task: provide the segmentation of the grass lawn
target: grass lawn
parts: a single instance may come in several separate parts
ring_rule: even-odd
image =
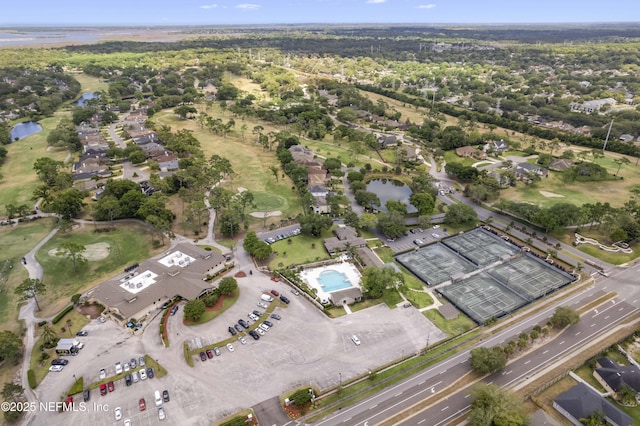
[[[54,219],[42,219],[27,223],[21,223],[17,226],[0,226],[0,269],[6,265],[13,265],[6,269],[7,274],[2,277],[0,296],[0,330],[10,330],[15,331],[17,327],[17,320],[19,296],[14,294],[14,289],[24,280],[29,277],[27,271],[21,264],[21,258],[44,238],[54,227]]]
[[[457,336],[476,327],[476,325],[473,321],[462,314],[459,314],[457,318],[453,320],[447,320],[435,309],[430,309],[423,312],[423,315],[433,323],[437,327],[448,335],[451,336]]]
[[[284,217],[294,217],[302,211],[297,193],[291,189],[293,185],[288,176],[283,178],[281,169],[277,182],[268,166],[279,164],[275,156],[275,149],[271,151],[265,151],[259,146],[255,144],[256,136],[252,134],[252,129],[257,125],[264,127],[263,134],[273,131],[277,132],[283,129],[268,123],[249,118],[243,120],[236,117],[236,127],[226,138],[213,134],[206,129],[201,129],[194,120],[183,120],[176,116],[172,110],[165,110],[154,115],[151,119],[158,123],[168,125],[175,131],[185,129],[191,130],[200,143],[206,159],[213,154],[217,154],[227,159],[231,162],[234,173],[231,177],[226,179],[222,186],[227,189],[235,191],[240,187],[247,188],[255,194],[260,194],[259,199],[266,204],[266,198],[273,197],[277,199],[277,209],[283,212]],[[217,104],[206,111],[210,116],[221,119],[225,122],[232,118],[230,113],[223,113]],[[242,125],[246,125],[246,130],[243,137],[241,129]],[[205,111],[205,105],[196,105],[201,111]]]
[[[75,310],[71,310],[56,324],[51,326],[56,333],[58,338],[71,338],[86,325],[89,321],[86,317]],[[41,354],[40,348],[44,342],[41,334],[36,336],[36,341],[31,355],[30,368],[34,370],[36,381],[39,384],[46,375],[51,364],[51,360],[57,358],[57,354],[55,352],[55,348],[43,350],[51,357],[39,362]],[[36,326],[36,333],[40,333],[41,329]],[[67,328],[68,321],[71,321],[71,326]],[[66,329],[62,333],[62,327]]]
[[[640,244],[635,244],[630,247],[634,249],[633,253],[628,254],[622,253],[612,253],[601,250],[595,246],[588,244],[582,244],[578,246],[579,250],[583,252],[598,258],[608,263],[619,265],[629,262],[637,258],[640,254],[639,250],[640,248]]]
[[[302,235],[299,235],[291,238],[278,241],[272,244],[273,251],[277,253],[270,262],[269,266],[271,270],[282,269],[294,264],[298,265],[329,259],[330,257],[324,248],[322,243],[323,239],[331,236],[330,230],[325,230],[320,238],[314,238]],[[290,239],[291,244],[287,243]]]
[[[222,303],[222,307],[219,309],[207,309],[198,322],[191,321],[185,322],[183,323],[188,326],[193,326],[203,324],[215,318],[224,312],[236,302],[238,298],[240,293],[239,288],[231,297],[224,295]]]
[[[347,164],[351,162],[358,168],[362,167],[367,163],[371,163],[374,169],[383,165],[378,156],[373,150],[368,150],[362,154],[356,155],[350,146],[348,142],[344,141],[335,142],[326,137],[324,140],[318,140],[302,139],[301,143],[314,151],[314,153],[325,158],[338,158],[343,164]]]
[[[393,262],[394,260],[394,253],[392,249],[388,247],[380,247],[375,249],[375,253],[379,256],[382,261],[386,263]],[[375,246],[380,241],[378,240],[379,241],[375,242]]]
[[[410,290],[404,293],[405,297],[415,306],[418,308],[422,308],[433,305],[434,302],[432,298],[428,293],[422,292],[412,291]]]
[[[378,305],[385,302],[381,299],[366,299],[361,302],[356,303],[350,306],[351,311],[354,312],[369,308],[370,307]]]
[[[98,78],[87,75],[87,74],[82,73],[73,75],[73,76],[81,85],[82,91],[87,92],[94,92],[102,90],[106,92],[109,88],[109,84]]]
[[[444,156],[446,163],[459,163],[463,165],[464,166],[471,166],[475,163],[481,160],[479,160],[472,158],[466,158],[460,157],[454,152],[456,151],[445,151],[445,156]]]
[[[40,249],[35,256],[44,269],[44,276],[43,280],[47,286],[47,292],[44,298],[43,316],[52,315],[59,311],[68,301],[72,295],[92,286],[109,277],[116,272],[120,272],[124,266],[136,262],[141,262],[157,252],[164,250],[168,246],[161,247],[157,250],[152,251],[150,233],[145,226],[133,224],[120,224],[111,232],[95,233],[93,226],[88,225],[66,234],[57,234]],[[70,241],[87,246],[101,243],[108,247],[105,258],[88,262],[74,273],[71,261],[64,257],[56,256],[55,253],[60,244]],[[59,299],[61,303],[51,303]]]
[[[48,149],[46,140],[51,130],[55,128],[64,113],[56,113],[56,115],[39,121],[43,129],[42,131],[18,141],[5,146],[8,152],[6,159],[0,168],[0,172],[3,177],[0,181],[0,211],[4,212],[4,205],[13,204],[19,205],[26,204],[33,207],[34,202],[32,198],[34,189],[41,184],[32,168],[36,159],[46,157],[63,162],[67,155],[67,151],[56,149]]]
[[[385,291],[383,295],[382,299],[386,305],[390,308],[396,308],[397,304],[402,302],[403,300],[401,296],[398,291],[394,289],[394,290],[388,289],[390,290]]]

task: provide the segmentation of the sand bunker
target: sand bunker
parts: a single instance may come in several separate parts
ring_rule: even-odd
[[[539,193],[545,197],[550,198],[563,198],[566,196],[558,194],[550,192],[544,191],[539,191]]]
[[[85,246],[85,251],[81,254],[89,261],[95,261],[103,259],[109,256],[110,252],[110,244],[106,242],[99,242],[101,243],[90,244]],[[53,257],[57,257],[58,248],[49,250],[48,255]]]
[[[281,216],[282,212],[278,210],[274,211],[264,212],[254,212],[250,213],[250,216],[258,218],[264,218],[266,212],[266,216],[269,217]]]

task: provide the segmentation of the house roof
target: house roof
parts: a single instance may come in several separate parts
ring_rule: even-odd
[[[333,303],[336,304],[342,300],[346,298],[356,299],[362,297],[362,291],[360,287],[353,286],[348,288],[336,291],[330,293],[330,297]]]
[[[469,154],[473,155],[479,153],[479,150],[473,147],[469,146],[462,146],[464,147],[460,147],[456,148],[456,154],[461,155],[465,154]]]
[[[551,417],[542,409],[538,409],[530,418],[531,422],[531,426],[560,426],[560,423],[559,423]]]
[[[585,418],[594,412],[599,410],[604,413],[608,421],[619,426],[630,426],[634,420],[593,390],[587,385],[581,382],[572,388],[557,397],[554,401],[554,403],[570,414],[575,419]]]
[[[334,233],[339,240],[346,240],[350,239],[358,237],[357,236],[357,232],[354,227],[348,226],[340,226],[334,230]]]
[[[558,171],[562,171],[566,170],[574,165],[574,161],[569,159],[554,159],[549,165],[549,169]]]
[[[616,392],[620,391],[625,384],[640,393],[640,369],[635,366],[623,366],[619,365],[610,359],[606,357],[598,360],[598,364],[602,367],[594,370],[609,386],[612,389]]]
[[[214,287],[204,279],[209,272],[225,262],[225,258],[220,254],[213,251],[206,251],[194,245],[182,243],[170,250],[141,263],[136,270],[140,274],[133,276],[133,272],[119,274],[102,283],[90,293],[90,297],[98,300],[111,308],[116,308],[124,318],[128,318],[145,309],[152,307],[159,302],[178,295],[188,300],[194,299],[206,290]],[[153,282],[137,292],[133,292],[125,288],[127,283],[131,282],[138,277],[145,279],[147,273],[151,273],[148,280]],[[180,266],[160,261],[172,256],[180,259],[193,258],[191,262],[184,262]]]

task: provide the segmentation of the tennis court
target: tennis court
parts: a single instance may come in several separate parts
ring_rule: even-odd
[[[550,293],[567,284],[573,281],[573,277],[539,260],[532,258],[529,254],[516,257],[502,264],[490,269],[488,273],[497,280],[517,293],[531,301]]]
[[[396,256],[396,260],[427,284],[431,286],[440,284],[446,281],[451,280],[452,276],[461,273],[466,274],[476,269],[476,266],[450,250],[438,242],[437,244],[432,244],[416,250]]]
[[[491,318],[498,318],[515,310],[529,302],[502,285],[484,272],[470,277],[438,289],[438,291],[468,316],[479,324],[483,324]]]
[[[479,227],[470,231],[447,238],[443,242],[446,246],[480,267],[488,265],[502,259],[511,257],[521,250],[509,242]]]

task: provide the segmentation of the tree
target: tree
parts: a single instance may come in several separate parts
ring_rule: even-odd
[[[362,229],[372,229],[377,226],[378,220],[377,216],[375,214],[371,213],[364,213],[360,215],[360,216],[357,223],[358,227]]]
[[[490,385],[480,384],[471,391],[471,395],[473,399],[471,406],[471,411],[468,419],[470,426],[501,426],[505,425],[514,426],[525,426],[529,425],[529,419],[525,411],[523,402],[518,396],[509,390],[500,388],[492,384]]]
[[[388,213],[380,213],[378,216],[378,226],[385,236],[392,239],[402,236],[405,232],[405,226],[404,219],[403,215],[396,211],[392,211]]]
[[[566,306],[558,306],[550,320],[551,324],[556,328],[561,329],[567,326],[576,324],[579,322],[580,318],[579,314],[571,308]]]
[[[578,419],[582,424],[586,426],[598,426],[607,425],[606,418],[605,414],[600,410],[595,410],[585,418]]]
[[[84,201],[84,193],[78,189],[72,188],[58,193],[53,199],[50,204],[50,207],[53,212],[60,215],[62,219],[69,220],[78,216],[85,205]]]
[[[34,163],[33,168],[38,176],[39,179],[47,185],[52,186],[54,185],[57,176],[60,170],[64,165],[64,163],[60,161],[57,161],[47,157],[43,157],[37,159]]]
[[[49,345],[58,339],[56,332],[50,324],[45,324],[42,329],[42,335],[45,345],[45,346]]]
[[[38,310],[41,310],[37,299],[37,295],[46,293],[46,289],[45,285],[41,280],[37,279],[28,278],[24,280],[17,286],[15,290],[15,294],[22,295],[23,300],[26,300],[32,298],[35,300]]]
[[[627,405],[636,404],[636,394],[635,390],[626,384],[623,384],[621,388],[616,392],[617,396],[623,404]]]
[[[178,115],[180,118],[185,119],[190,115],[188,114],[197,114],[198,112],[196,108],[191,106],[186,105],[182,105],[174,109],[174,113]]]
[[[87,249],[84,245],[69,241],[61,244],[56,253],[57,256],[63,256],[71,260],[73,265],[73,272],[77,274],[78,267],[83,265],[87,263],[87,259],[81,254]]]
[[[220,282],[218,286],[218,288],[221,294],[224,294],[231,295],[238,287],[237,281],[232,277],[224,277]]]
[[[288,398],[298,407],[304,407],[311,402],[311,393],[309,388],[305,388],[297,391]]]
[[[312,213],[300,217],[299,222],[301,226],[301,234],[314,237],[319,237],[322,233],[323,230],[330,228],[332,224],[332,220],[330,217],[314,213]]]
[[[277,166],[273,165],[269,167],[269,169],[273,175],[276,181],[277,183],[278,181],[279,170]]]
[[[2,392],[2,396],[7,399],[9,398],[16,403],[17,397],[24,395],[24,388],[18,384],[9,382],[4,385]]]
[[[625,164],[625,165],[630,163],[630,160],[626,157],[620,157],[615,159],[614,158],[614,162],[619,165],[618,166],[616,173],[616,177],[617,176],[622,165]]]
[[[206,310],[206,306],[203,300],[195,299],[196,300],[191,300],[186,303],[184,309],[184,317],[192,320],[198,322]]]
[[[446,213],[445,212],[444,222],[448,224],[461,224],[471,222],[477,220],[477,214],[474,209],[470,206],[466,204],[454,204],[449,206],[448,207]]]
[[[490,348],[481,347],[470,350],[471,358],[470,363],[473,370],[483,374],[491,374],[500,371],[505,367],[507,360],[503,349],[499,346],[495,346]]]
[[[362,285],[368,298],[377,298],[382,297],[388,286],[400,285],[404,284],[404,278],[402,273],[397,272],[391,267],[380,269],[376,267],[365,267],[362,276]]]
[[[407,214],[407,206],[401,201],[393,199],[389,199],[386,203],[385,206],[389,212],[395,211],[403,215]]]
[[[418,193],[414,193],[410,196],[409,201],[418,211],[419,215],[429,215],[432,213],[435,206],[435,201],[433,197],[429,193],[425,192],[420,192]]]
[[[226,237],[232,237],[238,233],[240,229],[240,219],[239,214],[236,210],[232,209],[226,209],[219,217],[220,229],[222,234]]]
[[[12,364],[16,364],[22,355],[22,342],[19,336],[14,333],[10,331],[0,331],[0,359],[8,362]]]

